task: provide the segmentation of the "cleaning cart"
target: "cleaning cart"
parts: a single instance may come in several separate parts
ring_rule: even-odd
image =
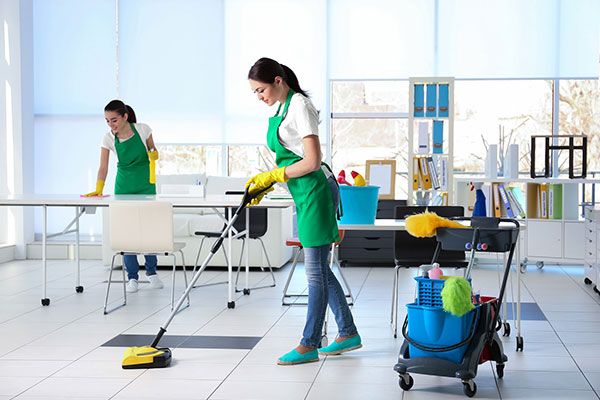
[[[414,383],[411,373],[459,378],[462,382],[465,395],[472,398],[476,393],[477,387],[474,381],[477,374],[478,365],[490,360],[495,361],[497,376],[502,379],[507,358],[504,353],[502,343],[497,332],[502,326],[499,316],[499,311],[504,295],[519,234],[519,223],[513,219],[507,219],[480,217],[461,217],[453,219],[471,222],[469,228],[438,228],[436,232],[437,245],[433,259],[434,263],[441,250],[470,250],[469,263],[465,272],[465,278],[469,280],[476,252],[487,252],[508,253],[498,297],[474,296],[474,309],[461,317],[457,317],[445,312],[441,306],[441,292],[444,280],[430,280],[422,278],[418,285],[418,294],[415,303],[407,305],[408,312],[401,331],[405,339],[401,347],[398,361],[394,368],[399,375],[399,385],[404,390],[410,390]]]

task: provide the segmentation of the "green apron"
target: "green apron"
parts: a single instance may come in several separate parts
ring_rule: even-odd
[[[290,178],[287,183],[297,210],[298,233],[299,239],[303,247],[315,247],[330,244],[340,240],[337,227],[336,212],[333,201],[331,190],[326,177],[321,168],[306,175],[296,178]],[[280,116],[281,103],[276,114],[269,119],[269,126],[267,136],[267,143],[270,149],[275,152],[277,167],[286,167],[303,159],[283,146],[279,140],[278,131],[280,125],[286,115],[294,91],[290,89]]]
[[[114,143],[118,159],[116,180],[114,194],[156,194],[156,190],[155,185],[150,183],[149,178],[149,160],[146,147],[133,124],[130,125],[133,132],[133,136],[124,142],[120,142],[116,135]]]

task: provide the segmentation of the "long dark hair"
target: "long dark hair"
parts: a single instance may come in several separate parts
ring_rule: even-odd
[[[136,123],[137,119],[134,110],[128,105],[126,105],[123,101],[119,100],[112,100],[105,106],[104,111],[107,112],[117,112],[121,116],[128,115],[127,122],[132,123]]]
[[[256,61],[249,71],[248,78],[257,81],[269,84],[274,84],[276,75],[282,77],[283,79],[290,88],[308,98],[310,97],[307,92],[300,88],[298,79],[294,72],[288,67],[272,59],[264,57]]]

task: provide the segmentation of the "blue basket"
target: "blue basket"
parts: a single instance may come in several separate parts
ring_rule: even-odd
[[[340,185],[340,194],[342,205],[343,214],[340,220],[340,224],[373,224],[375,220],[377,211],[379,186],[354,186]]]
[[[442,302],[441,293],[444,286],[445,280],[437,279],[431,279],[423,277],[414,277],[417,282],[417,297],[414,304],[433,307],[437,307],[441,308],[443,306]]]
[[[426,357],[443,359],[459,364],[462,360],[465,352],[469,344],[468,342],[457,348],[452,350],[439,352],[420,349],[417,346],[433,348],[441,348],[451,346],[459,343],[468,338],[473,328],[473,321],[479,309],[479,305],[474,306],[477,308],[460,317],[456,317],[440,308],[419,305],[414,304],[407,304],[408,314],[408,332],[409,350],[410,358]]]

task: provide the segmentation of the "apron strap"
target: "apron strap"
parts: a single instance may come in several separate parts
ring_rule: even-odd
[[[335,178],[335,176],[332,170],[328,164],[324,162],[320,162],[322,167],[324,166],[331,174],[331,178],[332,177],[338,189],[339,196],[339,200],[338,205],[336,212],[336,219],[339,221],[343,215],[343,207],[342,203],[341,192],[339,186],[339,184]]]

